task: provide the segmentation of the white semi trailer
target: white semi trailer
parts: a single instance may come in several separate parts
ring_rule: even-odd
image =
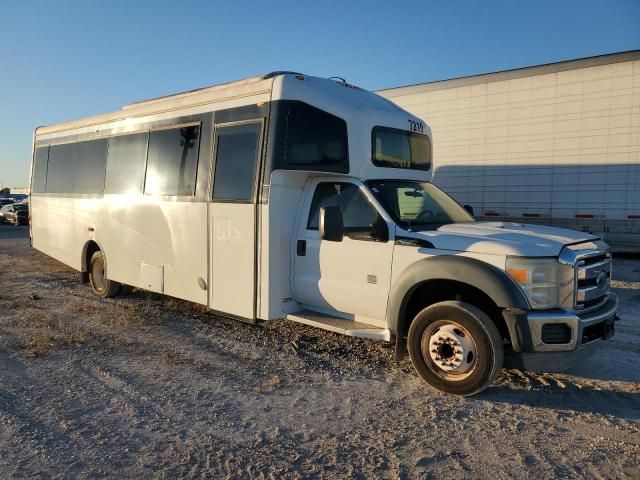
[[[116,112],[45,127],[35,130],[30,194],[32,246],[82,272],[97,296],[110,297],[133,286],[206,305],[212,312],[250,322],[287,319],[334,332],[395,343],[398,359],[408,352],[419,375],[433,387],[463,396],[478,393],[492,382],[507,356],[512,365],[548,370],[565,369],[592,352],[597,343],[612,336],[618,299],[609,289],[611,258],[607,245],[592,234],[554,228],[501,222],[476,222],[464,208],[428,181],[431,175],[431,133],[427,124],[384,98],[346,83],[293,73],[276,73],[133,104]]]
[[[472,205],[478,218],[553,225],[593,233],[605,239],[614,249],[640,252],[640,50],[383,90],[378,92],[412,113],[428,121],[434,135],[434,155],[433,182],[462,203]]]

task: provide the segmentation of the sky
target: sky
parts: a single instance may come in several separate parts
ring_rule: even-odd
[[[640,0],[516,0],[312,1],[99,0],[70,1],[0,0],[0,186],[27,186],[33,132],[36,127],[120,109],[126,103],[278,70],[292,70],[325,77],[338,76],[369,90],[413,84],[636,49],[640,49]]]

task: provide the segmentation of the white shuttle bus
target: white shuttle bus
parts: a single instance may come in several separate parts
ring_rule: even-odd
[[[132,286],[206,305],[212,312],[250,322],[286,319],[349,335],[395,342],[398,360],[408,352],[418,374],[431,386],[450,393],[471,396],[490,385],[505,361],[522,369],[553,370],[568,368],[593,351],[593,347],[613,334],[618,299],[609,289],[611,258],[607,245],[589,233],[518,223],[476,222],[469,212],[429,182],[432,152],[430,128],[424,122],[384,98],[344,82],[287,72],[275,73],[133,104],[116,112],[36,129],[30,189],[31,227],[32,246],[83,273],[96,294],[106,298]]]

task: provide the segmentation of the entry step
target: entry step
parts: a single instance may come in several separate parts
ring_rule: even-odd
[[[376,326],[310,310],[303,310],[301,311],[287,315],[285,318],[292,321],[309,325],[315,327],[346,335],[367,338],[390,341],[390,331]]]

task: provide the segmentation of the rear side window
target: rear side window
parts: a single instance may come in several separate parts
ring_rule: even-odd
[[[76,143],[74,178],[74,185],[73,192],[83,194],[102,194],[104,190],[105,175],[107,151],[107,139],[91,141]]]
[[[149,135],[148,160],[145,187],[145,194],[151,195],[174,196],[193,196],[195,191],[196,175],[200,135],[200,125],[151,131]]]
[[[71,193],[73,190],[73,179],[75,164],[75,144],[70,143],[68,144],[54,145],[49,148],[49,156],[46,187],[47,193]]]
[[[236,201],[243,202],[250,201],[252,197],[258,154],[258,148],[260,137],[261,122],[223,127],[218,127],[217,134],[216,156],[213,193],[213,199],[220,201]]]
[[[372,134],[372,151],[373,162],[376,166],[383,167],[424,170],[429,170],[431,166],[431,143],[428,136],[398,129],[382,127],[374,127]]]
[[[286,164],[302,167],[309,166],[319,169],[326,168],[333,171],[338,167],[346,167],[348,154],[347,141],[347,129],[345,120],[331,114],[301,102],[293,102],[289,105],[286,117],[286,138],[284,158]]]
[[[107,146],[105,139],[96,140],[50,146],[46,182],[46,193],[59,193],[102,194],[104,189]]]
[[[47,167],[49,152],[49,146],[36,148],[33,165],[31,191],[35,193],[41,193],[45,192],[47,171]]]
[[[147,147],[149,135],[146,131],[145,133],[119,136],[110,138],[108,146],[108,153],[105,188],[105,193],[112,194],[142,194],[145,174]]]

